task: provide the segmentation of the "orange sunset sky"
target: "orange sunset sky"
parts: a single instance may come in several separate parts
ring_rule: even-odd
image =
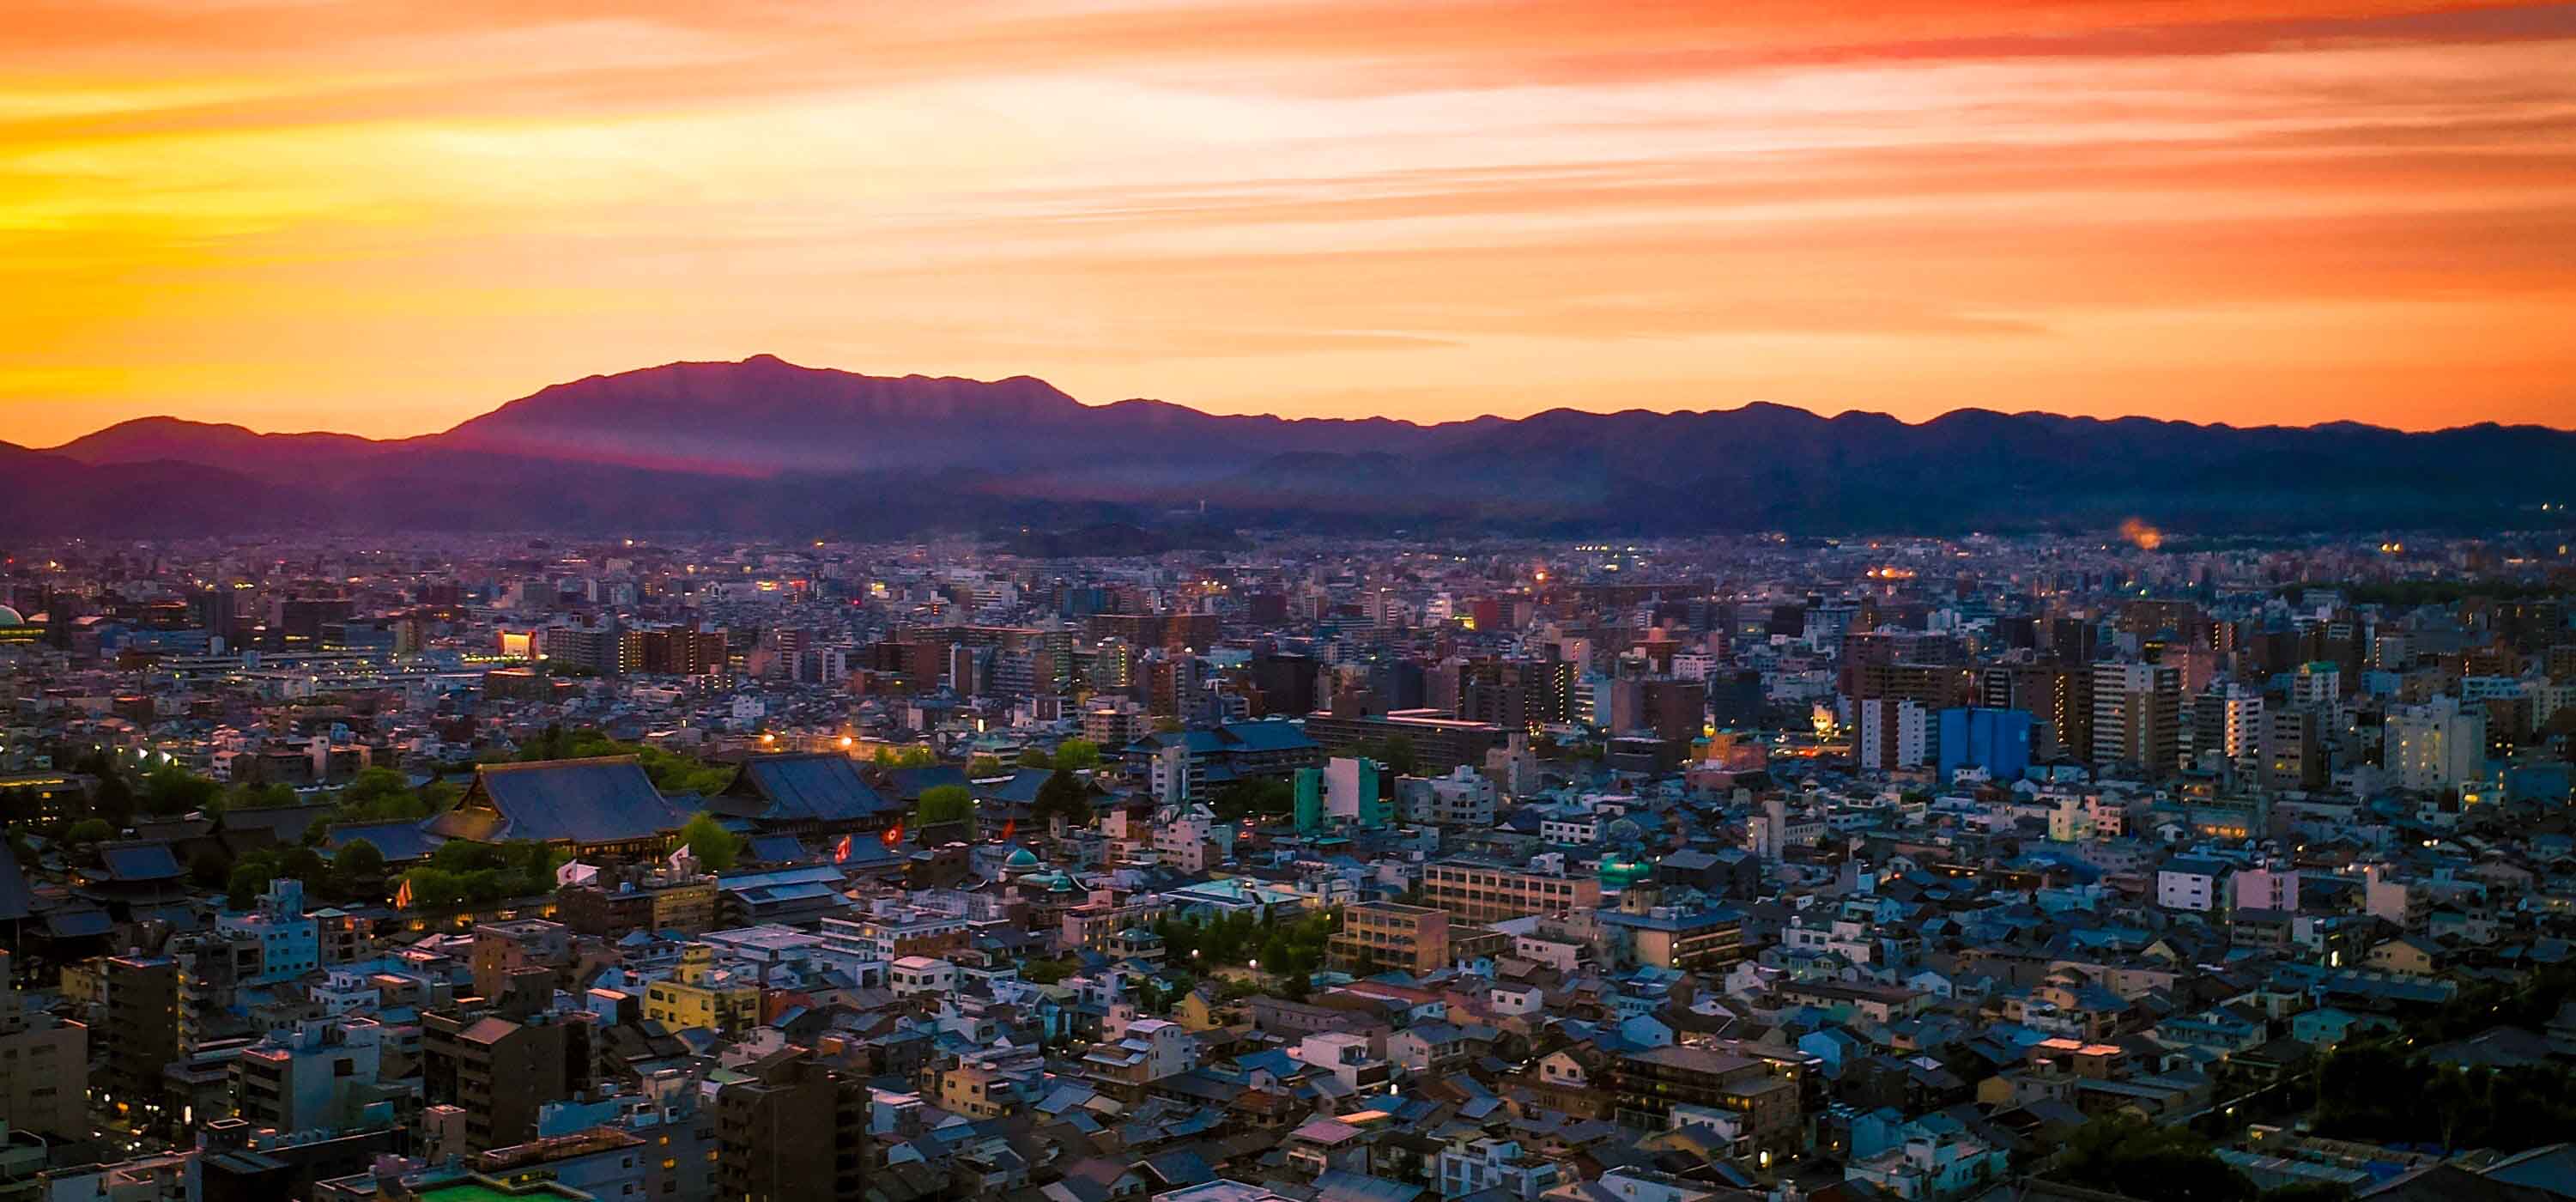
[[[612,3],[605,0],[11,0],[0,32],[0,440],[42,446],[145,413],[390,436],[434,430],[555,381],[669,361],[755,354],[883,374],[1041,375],[1089,402],[1149,395],[1217,411],[1442,419],[1553,408],[1725,408],[1756,400],[1922,418],[1965,405],[2254,423],[2348,419],[2419,428],[2483,421],[2576,423],[2576,7],[2255,0],[1592,3],[1186,0]]]

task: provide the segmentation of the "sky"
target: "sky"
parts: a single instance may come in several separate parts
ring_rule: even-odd
[[[1218,411],[1442,420],[1563,408],[1713,409],[1760,401],[1924,419],[1961,406],[2258,424],[2351,420],[2422,429],[2484,421],[2576,424],[2576,8],[2383,0],[1893,0],[1887,3],[1364,0],[725,0],[11,0],[0,40],[0,440],[42,446],[142,414],[393,437],[439,429],[553,382],[672,361],[756,355],[879,374],[1040,375],[1087,402],[1149,396]]]

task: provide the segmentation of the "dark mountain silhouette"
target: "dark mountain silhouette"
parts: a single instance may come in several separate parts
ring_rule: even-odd
[[[52,453],[89,464],[133,464],[167,460],[256,473],[274,469],[294,469],[316,462],[367,456],[394,445],[338,433],[260,434],[238,425],[201,423],[168,417],[149,417],[119,423],[52,449]]]
[[[1552,412],[1441,424],[1215,415],[1156,400],[1086,406],[1037,378],[880,377],[809,368],[761,355],[738,363],[680,363],[555,385],[437,434],[383,443],[329,433],[275,435],[159,417],[123,423],[46,452],[0,446],[0,500],[26,529],[171,535],[262,528],[695,530],[866,536],[942,528],[1093,532],[1211,523],[1362,532],[1379,530],[1670,533],[1773,529],[1807,533],[2107,528],[2134,514],[2176,531],[2521,527],[2562,517],[2536,509],[2542,489],[2576,478],[2576,431],[2485,425],[2418,434],[2352,424],[2258,428],[1962,410],[1916,425],[1871,412],[1830,417],[1768,403],[1705,412]]]

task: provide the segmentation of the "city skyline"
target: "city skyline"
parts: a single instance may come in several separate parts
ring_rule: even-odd
[[[2576,233],[2566,6],[2244,4],[2220,11],[2115,2],[2018,10],[1920,3],[1822,19],[1782,8],[1496,6],[1187,3],[997,4],[936,13],[535,5],[35,5],[0,52],[0,240],[14,252],[0,391],[12,443],[45,447],[141,415],[389,437],[437,431],[555,382],[678,360],[785,359],[884,375],[1039,376],[1092,404],[1148,396],[1213,412],[1445,421],[1553,409],[1729,410],[1756,401],[1921,420],[1962,408],[2290,425],[2349,420],[2417,430],[2490,422],[2567,425],[2576,352],[2560,344]]]

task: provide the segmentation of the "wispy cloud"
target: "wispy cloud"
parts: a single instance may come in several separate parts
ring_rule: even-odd
[[[32,0],[0,45],[0,392],[17,441],[47,442],[142,412],[393,434],[437,427],[552,380],[656,362],[765,352],[867,370],[1044,375],[1091,401],[1146,394],[1222,409],[1443,418],[1567,405],[1710,407],[1757,399],[1924,416],[1964,404],[2296,422],[2344,416],[2416,427],[2486,419],[2569,422],[2576,356],[2562,335],[2576,264],[2576,5],[2079,2],[1812,4],[1087,0],[942,5],[471,0]]]

